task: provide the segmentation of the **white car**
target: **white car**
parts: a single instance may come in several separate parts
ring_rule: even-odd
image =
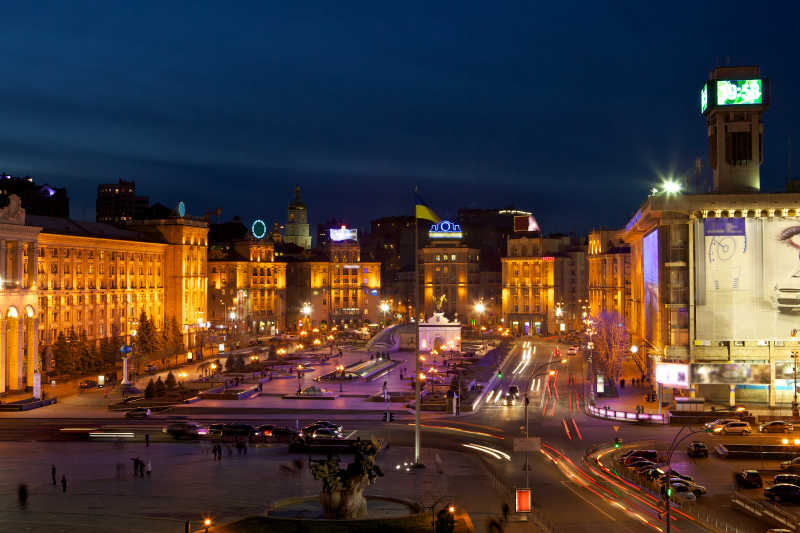
[[[672,483],[672,498],[676,500],[681,500],[689,502],[693,502],[697,499],[695,495],[689,486],[683,483]]]
[[[781,462],[780,467],[783,470],[800,470],[800,457],[796,457],[788,461]]]
[[[696,496],[700,496],[707,493],[707,489],[703,486],[693,482],[680,478],[671,478],[671,484],[673,488],[679,485],[683,485],[687,486],[692,493]]]
[[[800,310],[800,269],[782,282],[775,285],[771,297],[772,304],[779,312],[784,313]]]
[[[705,430],[715,430],[719,427],[720,428],[731,422],[737,422],[739,419],[727,418],[719,419],[704,424]]]

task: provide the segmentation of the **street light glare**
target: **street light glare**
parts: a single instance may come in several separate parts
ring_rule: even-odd
[[[672,180],[668,180],[663,183],[662,187],[664,191],[668,194],[673,194],[681,192],[681,185],[677,182]]]
[[[482,314],[485,310],[485,306],[482,302],[478,302],[474,307],[476,312],[479,314]]]

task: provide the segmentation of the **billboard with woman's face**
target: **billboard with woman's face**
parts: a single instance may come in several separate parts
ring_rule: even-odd
[[[796,338],[800,325],[800,219],[775,217],[771,218],[721,218],[700,220],[695,231],[695,268],[696,338],[714,340],[782,340]]]

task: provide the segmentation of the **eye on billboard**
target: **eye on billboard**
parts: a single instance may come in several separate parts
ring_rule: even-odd
[[[700,220],[695,231],[695,269],[696,339],[767,340],[791,340],[800,320],[800,222],[795,219],[777,217],[773,218],[721,218]]]
[[[689,365],[685,364],[667,363],[658,362],[656,366],[656,382],[668,386],[682,388],[689,388],[689,378],[690,372]]]
[[[645,323],[646,335],[649,340],[655,340],[656,328],[656,324],[658,324],[659,302],[659,259],[658,230],[654,230],[643,238],[642,251],[644,290]]]

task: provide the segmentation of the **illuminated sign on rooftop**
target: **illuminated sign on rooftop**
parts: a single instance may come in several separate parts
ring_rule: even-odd
[[[341,226],[340,228],[336,229],[333,228],[329,229],[330,240],[336,242],[351,240],[353,241],[357,241],[357,229],[350,229],[345,226]]]
[[[721,106],[734,105],[762,104],[762,79],[751,79],[749,80],[717,80],[717,105]]]
[[[440,223],[431,225],[429,232],[429,237],[432,239],[462,239],[462,233],[460,225],[451,222],[443,219]]]
[[[700,98],[701,114],[707,110],[708,106],[708,84],[706,83],[703,87],[700,94]]]

